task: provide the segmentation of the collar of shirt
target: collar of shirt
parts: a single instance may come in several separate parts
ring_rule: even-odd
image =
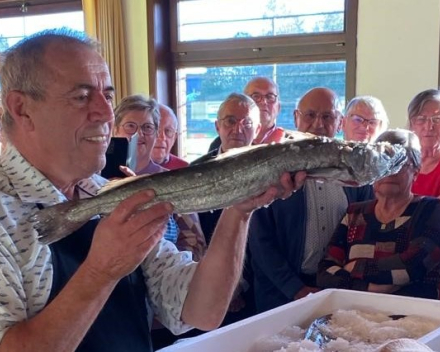
[[[259,143],[256,144],[263,144],[266,139],[274,132],[276,128],[276,124],[274,124],[271,128],[267,130],[265,134],[263,136]]]
[[[8,194],[8,186],[11,192],[13,188],[23,203],[40,203],[46,205],[51,205],[66,201],[67,199],[41,172],[30,164],[11,143],[7,143],[6,149],[2,154],[0,160],[2,166],[2,170],[6,175],[11,185],[1,184],[0,188]],[[88,196],[93,195],[108,181],[98,175],[93,175],[91,178],[82,180],[78,183],[80,190],[80,197],[84,198]]]

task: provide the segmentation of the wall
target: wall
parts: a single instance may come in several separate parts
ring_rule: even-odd
[[[356,95],[369,94],[381,99],[389,115],[392,127],[404,127],[406,122],[406,109],[411,98],[419,92],[425,89],[438,87],[439,75],[440,0],[359,0],[358,23],[357,69]]]
[[[147,23],[146,0],[124,0],[123,3],[124,19],[126,24],[127,36],[127,62],[129,69],[128,86],[129,84],[129,94],[142,94],[149,95],[148,51],[147,43],[148,43]]]

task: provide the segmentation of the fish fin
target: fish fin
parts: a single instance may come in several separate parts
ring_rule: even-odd
[[[49,244],[57,241],[69,235],[78,229],[90,219],[86,219],[77,221],[72,220],[68,213],[82,200],[77,201],[70,201],[45,208],[37,211],[31,215],[28,219],[33,225],[34,229],[38,232],[38,239],[40,243],[48,245]]]
[[[148,177],[151,175],[147,174],[149,175],[131,176],[119,179],[115,179],[110,181],[101,188],[97,193],[98,195],[106,192],[130,182],[134,181],[135,179]]]

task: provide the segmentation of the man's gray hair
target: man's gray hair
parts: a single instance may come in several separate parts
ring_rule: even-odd
[[[151,98],[149,99],[142,95],[132,95],[123,98],[114,111],[115,119],[115,127],[119,127],[121,124],[123,119],[126,114],[132,111],[144,111],[150,113],[153,119],[156,131],[158,130],[159,126],[160,117],[159,106],[155,99]]]
[[[258,106],[253,99],[252,99],[248,96],[244,94],[234,92],[229,95],[221,104],[218,111],[217,115],[217,119],[221,118],[227,105],[231,102],[237,102],[240,106],[244,106],[249,108],[249,110],[252,110],[256,108],[259,109]]]
[[[45,99],[47,87],[46,83],[51,72],[50,62],[46,60],[45,55],[47,49],[50,44],[56,43],[58,47],[69,46],[73,44],[83,45],[93,50],[98,51],[99,46],[97,42],[86,36],[84,33],[65,28],[59,28],[42,31],[25,38],[1,54],[0,59],[0,71],[1,101],[3,102],[4,112],[2,118],[2,124],[6,134],[13,124],[13,120],[6,106],[6,96],[12,91],[19,91],[30,96],[32,99],[41,101]]]

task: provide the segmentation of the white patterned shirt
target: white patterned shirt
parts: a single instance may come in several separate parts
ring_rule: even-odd
[[[7,329],[18,322],[31,318],[44,308],[47,303],[52,285],[53,268],[49,246],[40,244],[37,239],[37,233],[27,219],[37,208],[37,203],[47,206],[66,201],[66,197],[43,175],[21,156],[15,147],[8,143],[0,158],[0,323],[0,341]],[[182,333],[192,328],[181,321],[181,311],[188,291],[188,287],[197,265],[192,259],[191,252],[179,252],[172,243],[163,239],[151,252],[141,265],[148,293],[148,299],[159,320],[175,334]],[[95,175],[79,182],[80,197],[85,198],[97,192],[107,180]]]
[[[311,275],[316,274],[319,262],[323,257],[328,244],[334,232],[345,213],[348,206],[348,200],[342,186],[328,182],[323,182],[307,179],[305,183],[306,200],[307,210],[306,234],[302,266],[302,272]]]

